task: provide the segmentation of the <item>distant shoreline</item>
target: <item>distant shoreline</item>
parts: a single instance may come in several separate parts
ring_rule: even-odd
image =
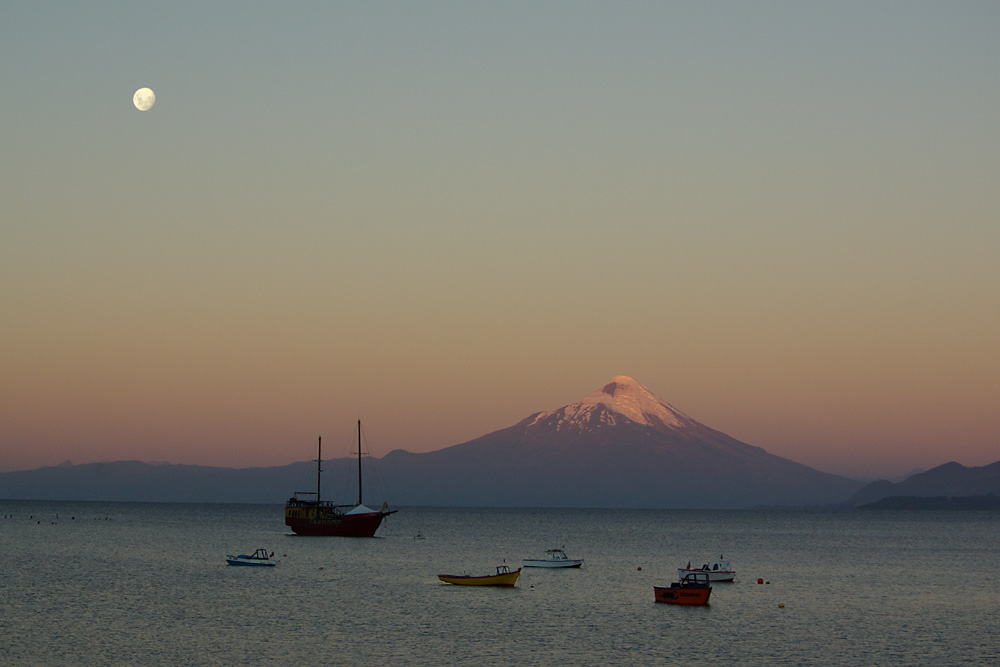
[[[981,496],[937,496],[929,497],[907,496],[897,496],[887,497],[872,503],[861,505],[856,509],[869,510],[1000,510],[1000,497],[994,494],[988,494]]]

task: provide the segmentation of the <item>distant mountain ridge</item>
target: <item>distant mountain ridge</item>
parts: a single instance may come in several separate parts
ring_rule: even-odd
[[[315,478],[315,463],[297,463],[289,466],[236,469],[217,467],[147,463],[139,461],[119,461],[115,462],[55,466],[0,474],[0,497],[10,499],[69,500],[139,502],[277,503],[282,501],[293,492],[291,486],[300,480]]]
[[[826,473],[774,455],[701,424],[659,398],[629,376],[620,376],[578,401],[549,412],[536,412],[514,425],[461,444],[422,454],[397,449],[381,458],[365,458],[365,502],[371,504],[443,506],[649,508],[751,508],[756,507],[855,506],[893,495],[974,495],[1000,491],[995,482],[1000,462],[967,476],[960,464],[947,464],[895,484],[884,481],[867,484]],[[0,474],[0,498],[172,502],[281,503],[295,491],[311,489],[315,482],[315,461],[274,467],[237,469],[124,461],[60,466]],[[323,498],[346,503],[356,500],[356,458],[324,460]]]
[[[848,504],[855,506],[870,504],[886,498],[899,497],[927,498],[932,497],[960,497],[996,495],[1000,496],[1000,461],[980,467],[966,467],[956,462],[950,462],[912,476],[901,482],[895,483],[884,480],[873,482],[865,486],[849,499]]]

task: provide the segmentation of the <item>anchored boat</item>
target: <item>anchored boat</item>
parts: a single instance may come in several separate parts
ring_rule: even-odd
[[[705,563],[699,568],[692,568],[690,561],[686,568],[678,568],[678,576],[682,577],[689,573],[702,573],[707,574],[710,582],[725,583],[729,583],[733,582],[736,574],[732,568],[729,561],[723,559],[721,554],[720,559],[711,563]]]
[[[317,492],[297,492],[285,503],[285,524],[298,535],[317,536],[373,537],[384,519],[397,510],[389,510],[384,502],[381,509],[374,510],[365,506],[362,501],[361,448],[361,420],[358,424],[358,502],[354,505],[336,505],[328,501],[323,501],[320,496],[321,456],[321,438],[319,439],[317,464]]]
[[[473,586],[485,586],[514,587],[518,578],[521,568],[512,571],[507,565],[501,565],[496,568],[496,574],[478,576],[470,575],[448,575],[444,574],[438,575],[439,579],[446,583],[458,585]]]
[[[570,559],[562,549],[551,549],[546,551],[545,558],[541,559],[523,559],[522,563],[523,567],[569,568],[579,568],[583,563],[583,559]]]
[[[660,587],[654,586],[655,601],[664,603],[682,605],[707,605],[712,590],[708,577],[705,573],[690,573],[681,577],[680,581],[671,583],[669,587]]]
[[[273,559],[273,552],[269,553],[267,549],[259,548],[252,554],[231,555],[227,554],[226,559],[228,565],[239,566],[263,566],[272,567],[276,565],[277,561]]]

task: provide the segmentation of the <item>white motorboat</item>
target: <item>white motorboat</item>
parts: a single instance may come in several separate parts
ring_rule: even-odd
[[[228,565],[241,566],[274,566],[278,563],[273,558],[273,552],[269,553],[266,549],[261,548],[256,550],[253,554],[248,555],[246,554],[234,555],[226,554],[226,560]]]
[[[570,559],[562,549],[551,549],[546,551],[545,558],[541,559],[524,559],[522,562],[523,567],[571,568],[579,568],[584,563],[583,559]]]
[[[678,576],[682,578],[689,573],[704,573],[708,575],[710,582],[733,582],[736,574],[729,562],[720,555],[720,559],[711,563],[706,563],[699,567],[692,567],[690,561],[686,568],[678,568]]]

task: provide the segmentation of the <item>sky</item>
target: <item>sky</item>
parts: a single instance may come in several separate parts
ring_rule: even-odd
[[[233,467],[282,465],[311,458],[319,434],[327,456],[348,455],[359,417],[372,454],[431,451],[470,440],[580,399],[618,375],[629,375],[695,420],[770,452],[830,472],[860,477],[894,476],[952,461],[976,467],[1000,460],[1000,39],[1000,5],[988,2],[301,2],[96,2],[4,3],[0,15],[0,471],[124,459]],[[157,103],[144,113],[132,105],[132,94],[152,87]]]

